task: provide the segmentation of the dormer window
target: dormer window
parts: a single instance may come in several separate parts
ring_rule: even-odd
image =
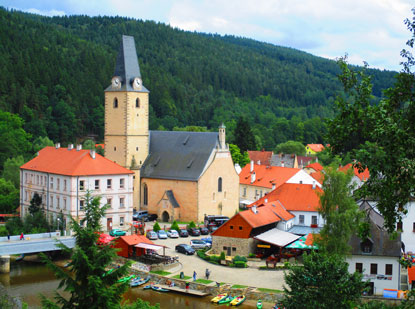
[[[362,253],[364,253],[368,254],[372,253],[373,247],[373,241],[369,238],[362,242],[361,243],[361,249]]]

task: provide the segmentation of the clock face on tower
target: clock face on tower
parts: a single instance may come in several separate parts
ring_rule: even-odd
[[[135,79],[134,77],[133,84],[133,88],[137,90],[141,89],[142,83],[142,82],[141,78],[137,77]]]
[[[117,76],[115,77],[113,77],[112,82],[112,87],[115,88],[119,89],[121,86],[121,82],[119,77]]]

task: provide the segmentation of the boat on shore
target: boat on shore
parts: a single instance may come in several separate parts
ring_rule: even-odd
[[[169,290],[167,289],[165,289],[156,285],[152,285],[151,288],[152,289],[155,291],[162,292],[169,292]]]
[[[222,293],[224,294],[219,294],[211,300],[211,302],[215,303],[219,303],[218,302],[226,297],[227,297],[228,294],[226,293]]]
[[[226,304],[231,302],[235,297],[234,297],[230,295],[228,295],[228,296],[224,298],[219,301],[218,300],[218,304]]]
[[[121,283],[127,282],[135,278],[137,276],[135,275],[132,275],[128,276],[121,278],[116,282]]]
[[[132,287],[136,287],[144,284],[148,282],[150,279],[149,277],[145,278],[141,278],[139,277],[135,279],[134,279],[130,282],[130,286]]]
[[[230,305],[235,306],[237,306],[241,304],[246,300],[246,296],[245,295],[241,295],[236,297],[230,302]]]

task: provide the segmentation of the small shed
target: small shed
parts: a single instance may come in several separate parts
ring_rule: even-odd
[[[126,236],[122,236],[116,239],[115,242],[115,246],[113,247],[120,249],[117,253],[120,257],[121,256],[128,258],[131,257],[140,256],[146,253],[145,248],[138,247],[134,247],[138,244],[143,243],[151,245],[155,245],[153,242],[146,237],[142,235],[130,235]]]

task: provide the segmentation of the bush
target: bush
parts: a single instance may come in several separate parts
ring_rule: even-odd
[[[156,222],[153,227],[153,231],[156,232],[160,231],[161,229],[158,223],[159,222]]]
[[[171,226],[171,230],[176,230],[178,233],[180,230],[178,223],[174,220]]]
[[[248,257],[250,258],[254,258],[257,256],[253,253],[249,253]]]
[[[192,220],[188,225],[187,227],[188,229],[195,228],[196,228],[196,225]]]
[[[202,250],[198,250],[197,253],[198,256],[203,259],[206,259],[206,255]]]
[[[225,260],[226,259],[225,252],[221,252],[220,256],[220,260]]]
[[[8,232],[5,226],[0,226],[0,236],[7,236],[8,234]]]
[[[220,256],[216,255],[211,255],[210,257],[210,261],[215,263],[219,263],[221,259]]]
[[[242,268],[246,268],[247,266],[246,262],[242,261],[234,261],[234,263],[235,267]]]
[[[233,262],[240,261],[247,262],[247,258],[242,256],[237,255],[233,258]]]

